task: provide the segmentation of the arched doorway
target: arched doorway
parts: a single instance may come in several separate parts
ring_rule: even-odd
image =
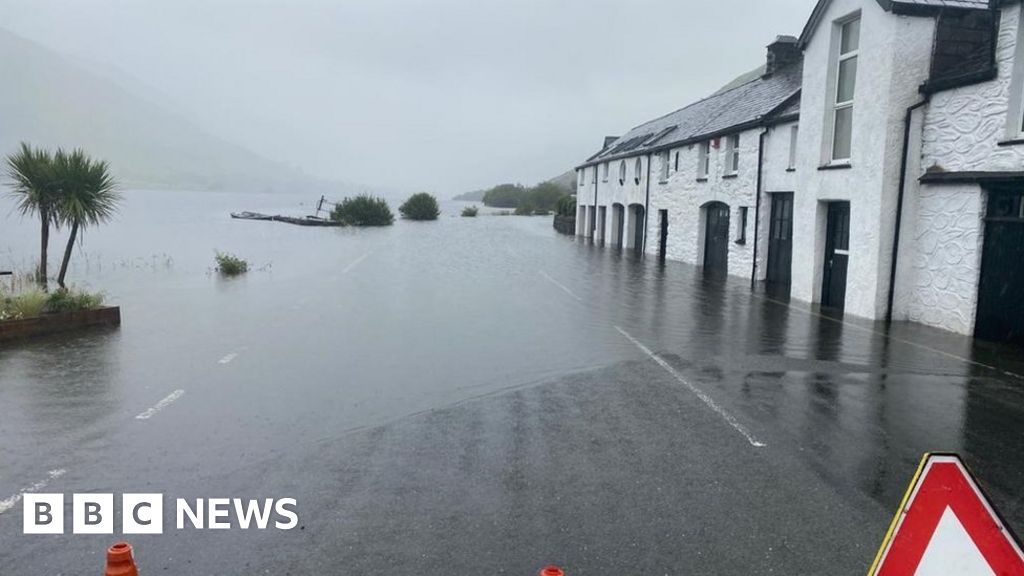
[[[643,252],[643,242],[645,222],[644,215],[644,206],[640,204],[630,204],[626,212],[627,218],[627,227],[625,241],[625,247],[634,249],[638,253]]]
[[[729,227],[730,210],[728,205],[721,202],[712,202],[705,205],[705,219],[704,252],[703,264],[705,272],[717,275],[724,275],[728,273]]]
[[[619,248],[623,247],[624,237],[625,215],[625,207],[619,203],[612,204],[612,220],[611,224],[612,234],[612,245]]]

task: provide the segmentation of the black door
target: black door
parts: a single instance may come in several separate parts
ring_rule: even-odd
[[[663,262],[666,258],[667,252],[668,224],[668,210],[659,210],[660,227],[659,246],[659,257]]]
[[[705,244],[704,265],[705,273],[722,274],[727,274],[728,258],[729,226],[729,219],[730,215],[729,208],[726,204],[718,202],[707,204],[706,211]]]
[[[774,284],[783,285],[789,285],[791,281],[793,193],[776,193],[772,195],[768,253],[767,281]]]
[[[848,202],[830,202],[828,208],[824,269],[822,291],[822,306],[838,309],[844,309],[849,255],[849,230],[850,206]]]
[[[634,233],[634,247],[637,253],[643,253],[644,248],[643,244],[644,238],[644,231],[646,226],[644,216],[644,208],[640,205],[634,205],[636,226]]]
[[[981,339],[1024,343],[1024,265],[1024,204],[1021,191],[994,190],[989,192],[977,309],[975,335]]]
[[[624,245],[624,229],[626,216],[624,206],[620,204],[616,204],[614,207],[615,212],[618,217],[618,224],[616,232],[616,246],[621,249]]]

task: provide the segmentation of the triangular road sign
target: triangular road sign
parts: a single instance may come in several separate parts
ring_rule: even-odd
[[[1016,538],[999,516],[958,456],[947,454],[925,454],[869,572],[870,576],[1024,576],[1024,555]]]

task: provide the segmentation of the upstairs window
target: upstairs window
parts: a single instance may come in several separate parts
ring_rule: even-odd
[[[603,182],[607,182],[609,177],[609,163],[605,162],[602,169],[603,171],[602,180]]]
[[[740,135],[738,134],[727,137],[726,142],[726,169],[725,171],[726,175],[736,175],[739,167],[739,155]]]
[[[790,131],[789,154],[787,168],[789,171],[795,170],[797,157],[797,146],[799,129],[797,125],[792,126]]]
[[[619,180],[620,186],[624,184],[626,177],[626,165],[624,160],[620,161],[619,174]]]
[[[710,142],[706,141],[699,144],[697,174],[698,179],[704,179],[708,178],[710,157]]]
[[[678,172],[679,168],[679,164],[680,152],[676,151],[674,155],[674,171]]]
[[[846,162],[851,158],[854,97],[856,81],[859,47],[860,19],[856,18],[840,24],[838,48],[835,65],[836,75],[835,95],[832,119],[832,128],[831,161]]]
[[[664,151],[660,156],[661,163],[660,170],[660,177],[661,181],[667,181],[669,177],[669,151]]]
[[[635,162],[634,179],[635,183],[638,184],[640,183],[642,178],[641,174],[642,170],[642,160],[638,157]]]
[[[578,186],[583,187],[585,183],[585,169],[580,169],[578,173]]]

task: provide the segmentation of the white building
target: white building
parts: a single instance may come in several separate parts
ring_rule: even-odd
[[[782,37],[771,45],[764,73],[675,112],[636,127],[580,166],[578,234],[602,242],[703,266],[706,272],[720,272],[789,286],[792,297],[867,318],[907,320],[992,339],[1024,340],[1024,201],[1024,51],[1020,1],[975,0],[819,0],[799,39]]]

